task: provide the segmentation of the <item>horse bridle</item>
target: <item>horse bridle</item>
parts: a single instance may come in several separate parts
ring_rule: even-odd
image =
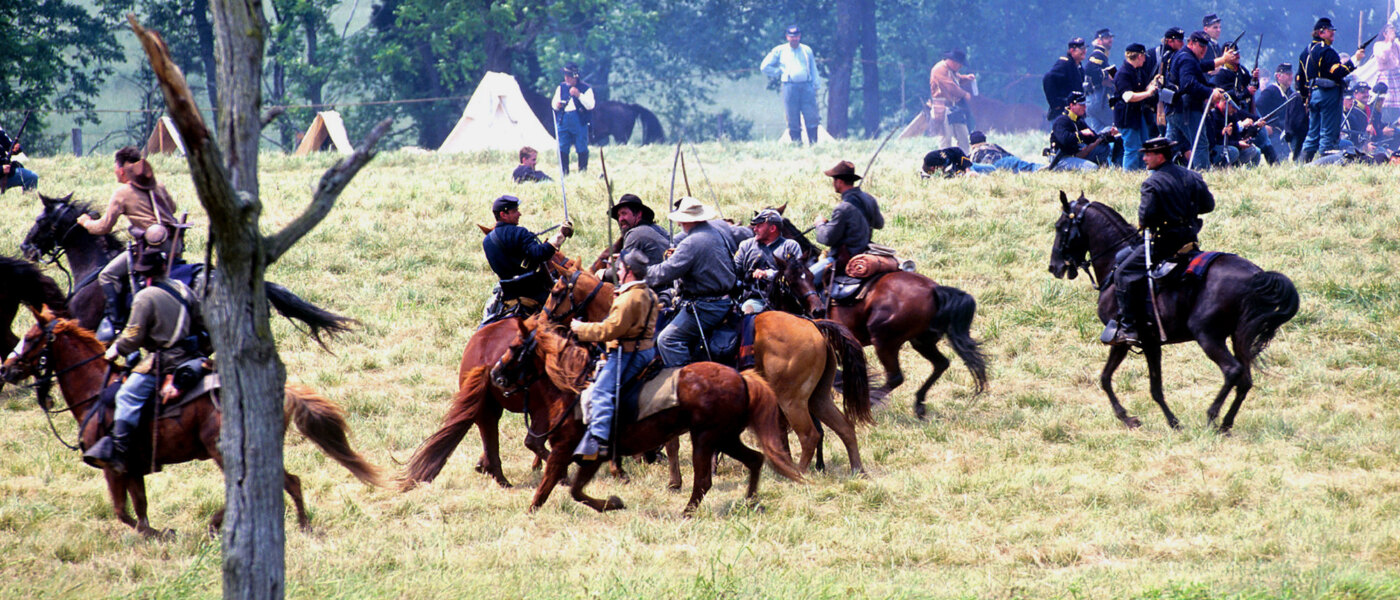
[[[68,281],[68,295],[71,299],[73,292],[73,276],[61,260],[67,250],[63,243],[80,225],[75,217],[67,228],[62,233],[51,237],[51,245],[46,249],[35,246],[38,251],[38,263],[49,265],[54,265],[64,274]],[[54,220],[59,223],[64,220],[75,206],[68,203],[63,203]],[[50,229],[55,232],[59,229],[56,222]]]
[[[538,343],[535,330],[531,330],[521,346],[510,348],[511,362],[516,363],[514,368],[504,369],[502,363],[498,359],[497,368],[503,368],[502,376],[521,382],[510,391],[502,390],[505,395],[512,396],[525,391],[544,375],[534,364],[534,356]],[[545,439],[557,431],[566,421],[581,401],[582,393],[576,394],[572,403],[544,433],[534,433],[529,404],[529,396],[527,392],[523,401],[524,417],[527,430],[527,439]],[[596,358],[590,346],[589,352],[591,364]]]
[[[1086,243],[1083,251],[1073,252],[1071,249],[1075,242],[1083,238],[1082,225],[1086,214],[1093,203],[1086,200],[1083,205],[1076,211],[1074,205],[1080,201],[1076,200],[1069,208],[1070,223],[1061,231],[1061,241],[1056,249],[1059,255],[1077,269],[1084,271],[1092,286],[1096,290],[1102,290],[1102,286],[1095,279],[1093,268],[1094,262],[1111,252],[1116,252],[1115,244],[1110,244],[1103,250],[1097,253],[1091,253]]]
[[[560,292],[562,295],[555,303],[554,309],[558,309],[561,302],[566,298],[570,300],[570,308],[566,313],[556,314],[551,311],[545,315],[551,322],[562,323],[570,321],[588,308],[603,287],[601,282],[592,289],[581,302],[573,302],[573,292],[581,274],[581,270],[574,270],[566,279],[565,287],[559,292],[552,293],[551,297]]]
[[[54,329],[58,320],[50,320],[43,328],[43,342],[32,377],[34,382],[25,386],[36,391],[36,402],[45,414],[51,431],[59,442],[71,450],[81,450],[80,445],[69,444],[62,438],[52,420],[52,415],[71,411],[97,400],[101,396],[101,391],[77,403],[71,403],[61,409],[52,409],[51,392],[54,381],[59,377],[103,357],[103,354],[97,354],[60,370],[54,370],[53,345],[55,338]],[[86,426],[86,418],[79,431]]]

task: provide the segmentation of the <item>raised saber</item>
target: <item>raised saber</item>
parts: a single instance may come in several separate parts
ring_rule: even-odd
[[[683,138],[677,141],[675,154],[673,158],[673,170],[671,175],[669,199],[668,202],[668,212],[675,211],[675,178],[679,160]],[[674,221],[668,218],[668,234],[671,239],[671,246],[674,247]]]
[[[607,191],[609,210],[609,217],[607,221],[609,243],[614,239],[612,235],[613,215],[613,211],[615,204],[613,197],[613,186],[608,174],[605,157],[604,148],[600,146],[599,150],[602,173]]]
[[[558,155],[561,168],[560,183],[564,214],[564,220],[568,222],[569,216],[567,197],[564,178],[567,173],[567,163],[565,158],[564,149],[561,145],[558,149]],[[560,119],[558,110],[553,110],[556,140],[556,145],[560,134]]]
[[[712,202],[722,218],[724,217],[721,207],[719,205],[716,193],[715,194],[714,188],[703,166],[703,162],[698,157],[698,152],[693,141],[690,145],[692,152],[696,154],[697,156],[696,162],[699,167],[706,184],[708,190],[712,198]]]
[[[886,136],[869,161],[862,177],[861,183],[863,183],[868,176],[879,155],[888,142],[900,128],[894,126]]]

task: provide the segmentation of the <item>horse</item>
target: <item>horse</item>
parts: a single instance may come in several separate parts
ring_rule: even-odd
[[[847,448],[853,473],[864,472],[852,422],[871,422],[865,359],[858,343],[838,323],[817,323],[775,312],[756,321],[755,357],[759,371],[776,393],[790,425],[797,431],[803,450],[799,468],[805,473],[822,438],[813,420],[814,416],[836,432]],[[515,337],[519,324],[511,318],[485,326],[472,336],[459,367],[459,385],[440,427],[417,448],[400,478],[400,489],[405,491],[435,479],[459,443],[474,424],[482,431],[483,452],[475,470],[491,475],[501,487],[511,487],[500,469],[498,423],[504,409],[522,413],[528,407],[526,444],[539,459],[545,456],[543,438],[537,429],[544,423],[537,411],[541,390],[534,386],[510,398],[489,384],[485,367],[491,366]],[[539,315],[552,322],[565,323],[574,318],[595,322],[605,319],[613,301],[613,284],[601,281],[571,261],[551,261],[557,281]],[[843,380],[844,414],[832,404],[832,385],[838,363],[847,375]],[[679,489],[680,477],[675,452],[671,451],[670,488]]]
[[[104,345],[74,320],[56,317],[50,310],[36,311],[37,323],[26,334],[16,351],[0,367],[0,376],[12,384],[33,376],[39,405],[46,413],[70,412],[80,428],[80,448],[88,448],[97,443],[112,419],[112,408],[99,401],[108,382],[109,364],[103,359]],[[313,443],[362,482],[374,486],[383,485],[378,469],[350,447],[344,412],[338,405],[306,386],[290,385],[285,387],[284,414]],[[151,461],[157,466],[212,459],[222,470],[223,458],[218,447],[222,415],[217,400],[211,391],[180,405],[178,415],[157,417],[153,425],[157,433]],[[144,475],[135,469],[122,475],[104,467],[103,472],[115,514],[119,520],[147,537],[161,533],[149,525]],[[284,488],[293,499],[298,523],[303,529],[310,528],[299,477],[285,472]],[[66,403],[65,409],[52,410],[48,392],[56,380]],[[222,508],[211,517],[209,531],[215,534],[222,524],[224,513]],[[127,511],[128,496],[135,510],[135,520]]]
[[[1161,379],[1161,345],[1195,341],[1222,372],[1225,382],[1205,414],[1213,425],[1232,387],[1236,395],[1218,430],[1228,436],[1245,397],[1252,386],[1251,365],[1275,336],[1279,327],[1293,318],[1299,307],[1299,296],[1293,282],[1280,273],[1264,270],[1244,258],[1226,254],[1215,260],[1200,285],[1170,286],[1157,292],[1156,304],[1160,310],[1160,324],[1166,335],[1164,340],[1150,334],[1143,336],[1141,349],[1148,366],[1151,394],[1172,429],[1180,429],[1180,422],[1165,402]],[[1134,228],[1112,208],[1082,196],[1071,204],[1062,190],[1060,197],[1062,211],[1056,223],[1049,270],[1056,278],[1074,279],[1081,268],[1091,275],[1090,283],[1099,282],[1098,316],[1104,324],[1118,314],[1113,284],[1109,280],[1117,253],[1141,241]],[[1111,377],[1130,351],[1128,345],[1113,345],[1099,380],[1118,419],[1129,428],[1140,427],[1140,420],[1127,414],[1113,390]],[[1225,345],[1229,338],[1233,353]]]
[[[546,392],[543,383],[530,387],[525,394],[507,395],[489,384],[487,372],[515,338],[521,318],[509,317],[489,324],[477,330],[468,341],[459,363],[458,386],[439,428],[416,449],[399,481],[400,491],[408,491],[419,484],[433,481],[471,427],[476,424],[482,440],[483,450],[476,466],[478,472],[489,475],[503,488],[513,487],[502,471],[499,452],[499,421],[505,410],[526,414],[527,423],[541,424],[544,419],[543,404],[537,400]],[[560,316],[598,321],[606,317],[612,298],[612,284],[605,284],[589,295],[576,299],[573,309]],[[543,437],[527,435],[526,445],[536,456],[538,464],[548,455]],[[558,254],[546,265],[557,276],[567,268],[568,259]],[[593,301],[600,297],[607,297],[607,303]],[[677,473],[673,479],[676,487],[680,485]],[[579,273],[575,267],[570,273]]]
[[[78,215],[86,213],[94,214],[90,205],[83,202],[73,202],[71,194],[60,199],[40,195],[43,207],[21,246],[25,259],[63,265],[57,261],[67,258],[70,289],[67,305],[82,327],[96,331],[104,314],[106,299],[96,281],[97,275],[117,253],[126,251],[114,235],[94,236],[76,222]],[[265,282],[266,295],[272,307],[285,317],[300,321],[308,327],[308,333],[320,346],[325,347],[324,335],[333,336],[350,330],[358,322],[353,319],[332,313],[304,300],[286,288],[272,282]]]
[[[639,105],[613,101],[598,101],[591,113],[590,143],[601,145],[614,139],[620,144],[625,144],[630,140],[636,121],[640,118],[643,128],[642,144],[650,144],[663,142],[665,138],[664,130],[661,123],[654,113]]]
[[[756,372],[749,370],[741,374],[730,367],[712,362],[699,362],[682,367],[677,377],[677,404],[619,430],[614,446],[618,454],[634,454],[650,450],[688,431],[692,439],[693,479],[692,493],[682,515],[692,516],[711,486],[712,468],[717,450],[743,462],[749,473],[746,497],[751,503],[755,499],[765,455],[779,473],[796,482],[804,481],[783,447],[780,414],[774,392]],[[518,337],[491,370],[492,384],[508,393],[522,389],[522,382],[547,381],[553,389],[545,396],[551,425],[546,433],[552,449],[529,508],[531,513],[541,507],[564,474],[574,449],[586,433],[586,424],[576,412],[581,381],[592,368],[586,349],[553,330],[561,327],[539,318],[518,323]],[[600,512],[626,508],[616,495],[604,501],[588,496],[583,490],[602,464],[601,460],[582,462],[570,487],[572,498]],[[746,446],[739,438],[745,427],[752,429],[759,439],[762,454]]]
[[[904,382],[898,351],[907,342],[933,365],[933,371],[917,391],[913,410],[918,419],[926,418],[926,394],[952,363],[939,351],[937,344],[946,335],[953,350],[966,366],[974,379],[974,394],[980,394],[987,385],[985,358],[978,342],[970,335],[970,326],[975,315],[976,303],[971,295],[957,288],[939,285],[927,277],[916,273],[896,271],[876,276],[851,305],[841,305],[834,300],[822,302],[813,274],[800,263],[785,264],[774,284],[791,295],[787,305],[793,310],[816,317],[828,316],[848,328],[862,346],[874,345],[876,354],[885,371],[885,382],[873,394],[883,398]],[[785,294],[776,293],[780,302]]]

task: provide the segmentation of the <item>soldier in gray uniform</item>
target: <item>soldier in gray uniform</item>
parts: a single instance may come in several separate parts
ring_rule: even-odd
[[[714,209],[691,197],[684,197],[668,218],[680,224],[688,235],[675,246],[673,253],[662,263],[649,269],[645,282],[653,289],[661,289],[679,281],[679,288],[675,317],[657,336],[658,351],[666,367],[679,367],[691,363],[691,349],[703,347],[702,338],[707,338],[730,310],[733,302],[729,296],[736,284],[733,256],[736,248],[727,232],[720,231],[710,222],[718,217]]]
[[[767,305],[761,289],[767,286],[765,282],[778,276],[777,258],[787,263],[802,261],[802,247],[794,240],[781,236],[783,216],[773,209],[763,209],[749,222],[756,236],[740,243],[734,257],[735,269],[743,288],[741,310],[745,315],[766,311]]]
[[[200,356],[198,345],[194,337],[198,306],[197,296],[180,282],[166,277],[167,256],[157,248],[152,248],[139,255],[131,268],[138,278],[148,280],[149,284],[134,295],[129,321],[121,336],[106,350],[105,357],[109,362],[143,349],[148,353],[133,369],[117,393],[112,434],[95,444],[84,453],[83,460],[92,466],[109,468],[124,475],[131,434],[138,426],[142,409],[157,391],[161,370]]]
[[[623,242],[619,255],[638,252],[647,258],[649,264],[655,265],[663,262],[665,253],[671,246],[671,239],[665,230],[654,222],[654,211],[645,205],[639,197],[631,193],[622,195],[618,202],[610,209],[610,216],[618,223]],[[611,265],[605,279],[616,282],[616,261],[609,261]]]
[[[883,228],[884,221],[876,199],[854,185],[862,178],[855,173],[854,165],[848,161],[843,161],[823,173],[832,178],[834,191],[841,195],[841,202],[834,208],[830,219],[819,218],[815,227],[816,240],[829,248],[828,257],[812,266],[812,272],[821,280],[827,267],[834,264],[836,276],[844,274],[846,263],[853,257],[866,251],[872,239],[873,230]]]

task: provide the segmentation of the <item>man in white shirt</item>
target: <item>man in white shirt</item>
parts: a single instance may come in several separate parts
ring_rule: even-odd
[[[820,122],[816,100],[817,86],[817,73],[814,55],[809,47],[801,43],[801,30],[794,24],[786,30],[787,43],[773,48],[761,63],[761,69],[767,76],[780,80],[782,87],[782,96],[790,138],[796,143],[801,144],[801,135],[804,123],[809,141],[814,145],[817,141],[817,129]]]
[[[564,81],[555,91],[552,104],[554,111],[562,174],[567,175],[569,171],[569,149],[572,145],[578,153],[578,168],[580,172],[586,171],[588,156],[588,140],[591,111],[596,105],[592,88],[580,80],[578,64],[570,62],[563,68]]]

